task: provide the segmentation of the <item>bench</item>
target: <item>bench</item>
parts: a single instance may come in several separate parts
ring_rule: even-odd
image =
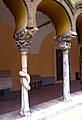
[[[32,89],[33,88],[36,89],[34,88],[38,88],[42,87],[42,79],[41,81],[42,77],[39,75],[30,75],[31,79],[31,82],[30,80],[31,83],[30,84]]]
[[[6,70],[4,71],[0,71],[0,90],[2,91],[2,95],[5,97],[9,96],[10,92],[9,94],[9,90],[12,86],[12,75],[10,71]]]
[[[54,85],[55,83],[55,76],[49,76],[47,77],[42,77],[42,87],[50,85]]]

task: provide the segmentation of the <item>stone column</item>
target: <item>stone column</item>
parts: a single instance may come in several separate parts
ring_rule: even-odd
[[[70,37],[71,36],[65,36],[67,37],[59,36],[61,37],[57,37],[57,39],[60,43],[60,48],[63,52],[63,99],[67,101],[69,101],[71,99],[70,94],[70,80],[69,77],[70,79],[69,74],[69,56],[68,58],[69,49],[71,48]]]
[[[30,85],[29,87],[30,81],[30,77],[27,71],[27,61],[28,55],[30,48],[31,43],[32,43],[31,39],[34,34],[39,29],[35,28],[29,29],[26,28],[20,31],[20,32],[15,34],[16,42],[16,44],[19,49],[21,53],[21,58],[22,64],[21,62],[22,69],[19,73],[20,77],[20,81],[22,86],[21,89],[21,106],[20,115],[23,116],[29,116],[30,112],[29,103],[28,92],[30,89]]]
[[[21,85],[22,85],[21,90],[21,108],[20,115],[23,116],[28,116],[30,114],[29,101],[28,92],[30,89],[29,83],[31,83],[27,80],[29,79],[26,79],[25,75],[21,75],[24,74],[28,74],[27,69],[27,61],[28,53],[26,52],[22,52],[21,55],[22,66],[22,70],[19,72]],[[24,73],[21,73],[22,72]],[[26,90],[26,88],[27,88],[27,89]]]

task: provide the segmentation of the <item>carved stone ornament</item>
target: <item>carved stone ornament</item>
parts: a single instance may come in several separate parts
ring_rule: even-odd
[[[63,41],[61,42],[60,43],[60,49],[65,51],[69,51],[69,50],[71,47],[71,43],[69,42]]]
[[[56,38],[59,43],[60,41],[60,49],[64,51],[69,51],[69,50],[71,47],[71,41],[70,43],[71,39],[70,36],[62,37],[64,36],[59,36]]]
[[[38,31],[38,28],[29,28],[27,27],[23,29],[19,32],[15,34],[16,44],[18,48],[19,48],[21,52],[28,52],[30,48],[30,46],[32,42],[31,38],[32,38],[34,34]]]

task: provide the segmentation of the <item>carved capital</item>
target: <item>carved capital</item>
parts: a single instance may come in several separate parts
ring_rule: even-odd
[[[60,42],[60,49],[64,51],[69,51],[71,47],[71,43],[69,42],[64,41]]]
[[[22,52],[26,51],[24,52],[29,52],[32,41],[31,39],[33,36],[38,30],[37,28],[29,28],[27,27],[23,29],[19,32],[15,34],[16,44],[20,51]]]
[[[69,50],[71,47],[71,38],[72,37],[68,36],[63,37],[65,36],[59,36],[56,38],[59,43],[60,41],[60,49],[64,51],[69,51]]]

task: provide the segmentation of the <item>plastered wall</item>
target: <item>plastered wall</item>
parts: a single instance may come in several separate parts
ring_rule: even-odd
[[[13,76],[13,86],[12,90],[16,90],[20,89],[20,85],[18,73],[21,68],[21,58],[20,53],[18,49],[15,45],[15,39],[13,37],[13,27],[5,24],[0,24],[0,70],[10,70],[12,72]],[[53,72],[54,67],[53,54],[53,45],[55,45],[55,43],[53,39],[54,35],[53,31],[51,34],[50,32],[50,34],[46,36],[41,45],[40,50],[38,54],[29,54],[28,61],[28,70],[29,74],[38,74],[44,77],[45,76],[53,76],[54,74],[54,70]],[[71,63],[70,61],[71,71],[71,77],[73,81],[75,78],[75,72],[78,71],[79,71],[79,66],[78,49],[77,42],[76,40],[72,40],[72,46],[70,52],[70,59]]]
[[[11,74],[12,72],[13,78],[13,86],[12,90],[18,90],[20,85],[19,80],[18,73],[21,68],[20,65],[20,54],[17,47],[15,45],[15,39],[13,38],[13,34],[14,30],[13,32],[13,27],[6,24],[0,24],[0,68],[1,72],[3,70],[10,70]]]

